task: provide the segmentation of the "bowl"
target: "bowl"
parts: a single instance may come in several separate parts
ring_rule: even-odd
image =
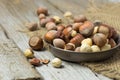
[[[120,35],[117,40],[116,39],[117,45],[109,50],[97,52],[88,52],[90,53],[84,52],[76,52],[62,49],[55,47],[52,45],[51,44],[49,45],[50,51],[53,55],[63,60],[74,62],[84,62],[88,61],[86,62],[93,61],[99,61],[104,60],[109,58],[113,55],[120,50]]]

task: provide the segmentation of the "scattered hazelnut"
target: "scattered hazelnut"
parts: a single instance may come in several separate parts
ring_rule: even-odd
[[[43,44],[43,39],[38,36],[32,36],[29,41],[29,45],[32,49],[37,50],[41,50],[43,48],[44,42]]]
[[[24,53],[24,55],[28,58],[33,58],[34,57],[34,53],[31,48],[27,49],[26,49]]]
[[[65,45],[65,42],[61,39],[58,38],[57,40],[57,38],[53,40],[53,44],[55,47],[62,48],[63,49]]]
[[[80,52],[92,52],[92,49],[90,45],[86,44],[82,44],[80,48]]]
[[[79,27],[84,23],[74,23],[72,26],[73,30],[75,30],[75,31],[79,32]]]
[[[64,13],[64,17],[65,17],[68,18],[66,17],[72,18],[73,16],[71,12],[68,11]]]
[[[74,51],[75,49],[75,45],[72,43],[67,43],[65,46],[65,50],[69,50]]]
[[[46,24],[46,28],[49,32],[49,30],[56,30],[57,28],[55,23],[53,22],[49,22]]]
[[[34,59],[30,59],[30,63],[35,66],[39,66],[40,64],[40,60],[36,58],[32,58]]]
[[[25,25],[30,31],[34,31],[38,29],[38,24],[36,22],[32,22],[30,23],[26,23]]]
[[[75,52],[80,52],[80,47],[77,47],[75,50]]]
[[[52,63],[52,66],[57,68],[61,67],[62,62],[61,59],[57,58],[53,59],[51,63]]]
[[[77,32],[74,30],[71,31],[71,36],[73,37],[77,35]]]
[[[56,23],[61,23],[62,21],[62,19],[58,16],[53,16],[53,20],[54,18]]]
[[[93,33],[94,27],[93,23],[89,21],[85,21],[84,24],[79,27],[79,32],[83,35],[87,37],[91,35]]]
[[[78,15],[80,16],[75,16],[74,18],[74,22],[83,22],[87,20],[86,16],[82,15]]]
[[[98,32],[98,28],[100,27],[96,26],[95,26],[93,31],[93,35],[97,33]]]
[[[102,48],[101,46],[101,51],[111,50],[109,49],[111,49],[111,45],[109,44],[105,44]]]
[[[93,45],[91,46],[92,52],[100,52],[100,48],[96,45]]]
[[[48,10],[46,8],[40,7],[37,9],[37,15],[40,16],[38,15],[43,14],[48,15]]]
[[[38,16],[39,20],[44,19],[46,18],[45,14],[41,14]]]
[[[87,44],[91,46],[92,46],[92,39],[91,38],[87,38],[83,40],[82,40],[81,44]]]
[[[49,43],[52,43],[54,41],[52,40],[56,38],[57,31],[55,30],[51,30],[47,32],[44,36],[44,40]]]
[[[107,38],[109,34],[109,28],[105,26],[99,26],[98,31],[99,33],[103,33]]]
[[[80,34],[78,34],[70,40],[70,44],[71,43],[75,44],[75,47],[77,47],[81,45],[81,41],[85,38]]]
[[[111,48],[115,47],[117,45],[115,41],[113,41],[115,40],[111,38],[108,43],[111,45]]]
[[[93,40],[96,45],[100,47],[104,46],[107,42],[107,39],[105,35],[101,33],[97,33],[93,36]]]

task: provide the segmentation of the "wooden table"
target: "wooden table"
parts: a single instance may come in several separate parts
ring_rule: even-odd
[[[50,15],[51,16],[56,15],[62,17],[63,17],[63,13],[67,11],[71,11],[73,14],[77,15],[81,13],[86,9],[88,2],[88,0],[0,0],[0,49],[0,80],[36,80],[40,78],[42,79],[40,80],[111,80],[108,78],[103,76],[92,72],[90,69],[79,64],[63,61],[64,68],[59,68],[61,69],[55,68],[53,68],[51,64],[39,66],[34,69],[29,63],[22,53],[25,49],[29,48],[28,41],[30,36],[25,32],[23,31],[27,28],[23,25],[27,22],[34,22],[38,21],[37,15],[35,14],[35,10],[40,6],[48,8]],[[38,58],[44,59],[48,59],[52,60],[54,57],[51,53],[46,50],[47,51],[35,51],[35,56]],[[96,0],[99,2],[100,1],[102,4],[102,1],[101,0]]]

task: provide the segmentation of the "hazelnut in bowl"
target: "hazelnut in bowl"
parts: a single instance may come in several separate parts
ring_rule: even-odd
[[[73,62],[96,61],[101,61],[109,58],[119,51],[120,49],[120,36],[115,29],[105,24],[100,24],[97,29],[99,30],[96,30],[96,24],[95,26],[92,22],[86,21],[88,22],[84,22],[83,25],[79,26],[79,30],[81,31],[75,31],[78,32],[74,35],[76,36],[72,36],[73,33],[71,32],[74,32],[72,26],[67,26],[61,31],[60,32],[56,30],[56,31],[53,32],[57,32],[52,36],[51,34],[50,37],[52,37],[52,40],[49,41],[49,36],[47,40],[47,37],[48,31],[45,35],[45,41],[49,44],[50,52],[55,56],[67,61]],[[104,30],[100,29],[103,28],[104,28]],[[96,31],[93,30],[95,29]]]

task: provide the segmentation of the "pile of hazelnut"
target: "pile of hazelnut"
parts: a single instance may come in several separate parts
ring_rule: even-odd
[[[117,45],[116,40],[118,37],[118,35],[115,29],[108,25],[104,24],[99,20],[97,20],[93,22],[89,21],[86,17],[87,16],[81,15],[77,16],[76,15],[73,19],[74,22],[70,24],[66,25],[62,24],[54,25],[52,24],[56,24],[54,22],[50,23],[50,22],[45,25],[48,31],[44,36],[44,40],[48,43],[51,44],[55,47],[60,48],[64,50],[68,50],[78,52],[96,52],[105,51],[110,49],[116,46]],[[69,13],[71,12],[68,12],[63,15],[66,17],[70,17],[73,15]]]

